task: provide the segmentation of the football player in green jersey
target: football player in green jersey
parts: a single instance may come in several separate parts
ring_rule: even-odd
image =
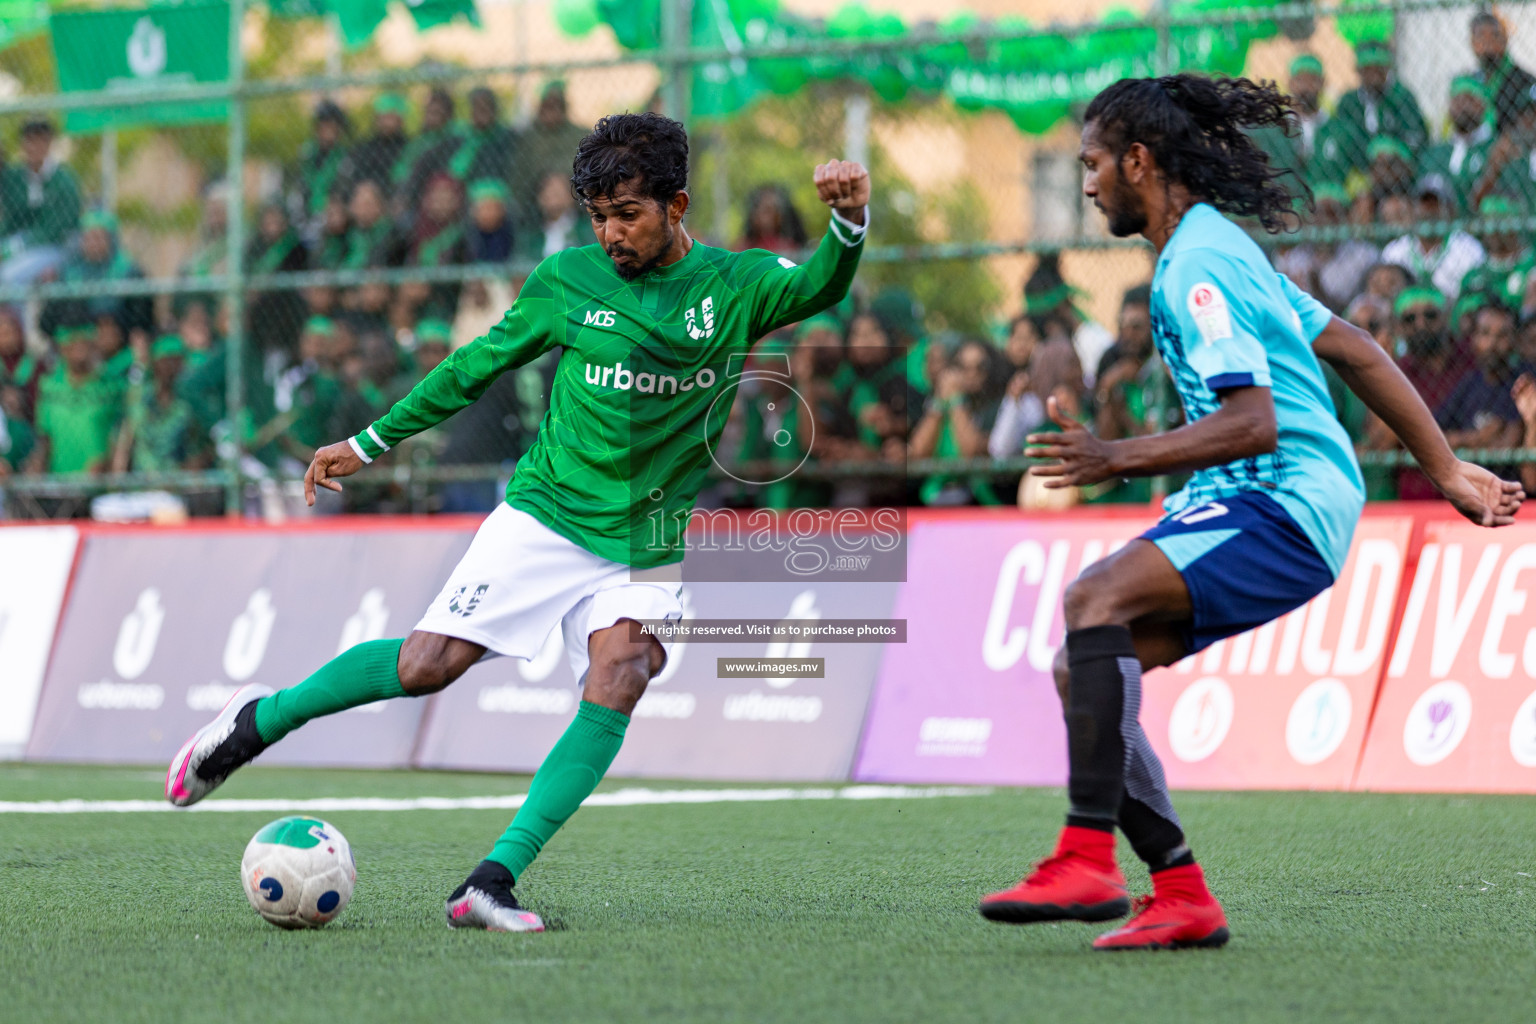
[[[247,686],[180,751],[167,772],[166,797],[179,806],[196,802],[276,740],[313,718],[389,697],[425,695],[443,689],[486,654],[532,658],[558,625],[584,694],[576,717],[540,767],[511,826],[445,905],[452,926],[514,931],[542,931],[540,917],[518,906],[512,885],[603,776],[621,746],[631,711],[668,657],[657,636],[630,636],[634,620],[681,618],[678,577],[683,530],[729,412],[727,378],[761,336],[839,303],[854,277],[868,225],[869,175],[860,164],[832,160],[813,170],[819,197],[832,208],[828,232],[804,266],[761,249],[734,254],[693,240],[686,229],[688,145],[683,125],[654,113],[605,116],[581,142],[574,161],[573,189],[589,215],[598,244],[559,252],[538,265],[504,319],[485,336],[453,353],[382,417],[353,438],[318,450],[306,475],[306,494],[312,504],[316,486],[331,489],[394,446],[475,401],[496,377],[553,349],[561,350],[550,402],[536,441],[519,462],[503,503],[489,517],[410,637],[358,644],[288,690]]]

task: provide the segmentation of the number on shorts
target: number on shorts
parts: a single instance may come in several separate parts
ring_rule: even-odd
[[[1184,525],[1192,525],[1222,516],[1228,513],[1229,509],[1223,504],[1214,501],[1198,506],[1193,506],[1174,515],[1171,519]]]

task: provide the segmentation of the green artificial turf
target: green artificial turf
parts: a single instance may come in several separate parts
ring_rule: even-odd
[[[1536,963],[1536,798],[1256,793],[1182,793],[1178,801],[1195,848],[1228,912],[1234,939],[1224,951],[1106,955],[1088,949],[1102,925],[990,925],[974,912],[978,895],[1009,884],[1050,847],[1064,807],[1060,790],[1002,790],[961,797],[586,808],[573,819],[519,884],[519,893],[554,926],[541,936],[451,932],[443,923],[442,901],[505,826],[508,811],[337,812],[326,816],[350,838],[360,873],[355,897],[336,923],[317,933],[283,933],[259,920],[243,899],[237,869],[246,840],[275,813],[0,815],[0,1019],[22,1021],[669,1021],[1342,1021],[1531,1021]],[[521,792],[527,778],[481,775],[304,771],[254,768],[241,772],[218,797],[453,796]],[[161,776],[154,770],[0,765],[0,800],[156,798]],[[1129,871],[1133,891],[1145,888],[1145,873]]]

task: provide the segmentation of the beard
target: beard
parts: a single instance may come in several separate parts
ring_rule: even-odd
[[[1148,222],[1147,214],[1139,197],[1131,187],[1122,181],[1117,181],[1109,195],[1110,203],[1099,207],[1106,216],[1108,229],[1114,237],[1127,237],[1143,232]]]
[[[1424,358],[1439,355],[1446,347],[1447,337],[1443,332],[1435,330],[1418,330],[1406,333],[1404,342],[1407,349],[1413,356]]]
[[[1469,135],[1476,131],[1484,121],[1482,117],[1469,115],[1459,116],[1453,113],[1451,119],[1453,128],[1458,134]]]
[[[605,250],[611,258],[623,256],[629,261],[624,264],[614,263],[614,269],[625,282],[633,281],[654,269],[659,265],[671,248],[674,240],[674,234],[669,224],[665,227],[666,234],[653,256],[641,262],[637,251],[623,246],[612,246]]]

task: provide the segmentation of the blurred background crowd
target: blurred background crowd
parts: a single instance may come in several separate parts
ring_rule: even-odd
[[[257,289],[247,295],[245,364],[231,371],[222,341],[230,325],[224,295],[197,282],[228,269],[227,190],[217,181],[204,190],[196,246],[163,294],[97,294],[0,305],[0,475],[199,471],[222,463],[237,442],[248,476],[275,480],[300,476],[314,448],[358,432],[512,302],[528,267],[562,249],[595,241],[569,187],[570,159],[586,129],[572,119],[563,82],[543,86],[531,115],[514,125],[491,88],[376,94],[361,103],[317,102],[301,150],[251,218],[244,264],[250,274],[491,266],[484,275]],[[1536,447],[1536,254],[1525,218],[1536,213],[1536,76],[1511,58],[1504,23],[1484,10],[1466,24],[1476,63],[1451,80],[1444,124],[1430,124],[1418,97],[1394,75],[1397,56],[1386,42],[1367,40],[1354,47],[1355,87],[1331,90],[1322,59],[1304,50],[1290,59],[1283,82],[1300,115],[1297,133],[1263,132],[1257,139],[1312,197],[1297,204],[1302,231],[1272,249],[1278,270],[1380,341],[1419,389],[1454,445],[1471,449]],[[1046,401],[1110,439],[1175,427],[1182,413],[1154,348],[1146,283],[1122,291],[1116,315],[1095,320],[1055,254],[1037,256],[977,329],[935,324],[911,289],[861,280],[841,307],[765,339],[754,358],[764,365],[783,357],[788,377],[758,374],[743,382],[720,449],[723,462],[770,469],[807,461],[817,473],[724,473],[702,498],[706,504],[783,506],[864,504],[1064,506],[1080,502],[1153,502],[1178,480],[1116,481],[1085,490],[1044,491],[1022,473],[1026,435],[1051,430]],[[112,216],[87,197],[49,117],[21,121],[0,173],[0,285],[133,282],[147,276]],[[390,456],[419,465],[511,466],[537,433],[558,352],[503,376],[477,404]],[[739,205],[739,237],[720,237],[700,223],[691,230],[708,243],[798,256],[814,245],[826,212],[797,208],[790,181],[766,180]],[[327,499],[326,511],[403,511],[423,506],[380,472]],[[1335,409],[1362,452],[1392,451],[1396,440],[1334,379]],[[440,481],[425,500],[428,510],[473,511],[495,506],[498,480]],[[1416,470],[1374,463],[1366,469],[1371,499],[1430,499],[1434,492]],[[244,398],[239,416],[228,416],[229,381],[238,376]],[[193,513],[223,510],[217,493],[193,499]],[[1500,470],[1536,487],[1529,465]]]

